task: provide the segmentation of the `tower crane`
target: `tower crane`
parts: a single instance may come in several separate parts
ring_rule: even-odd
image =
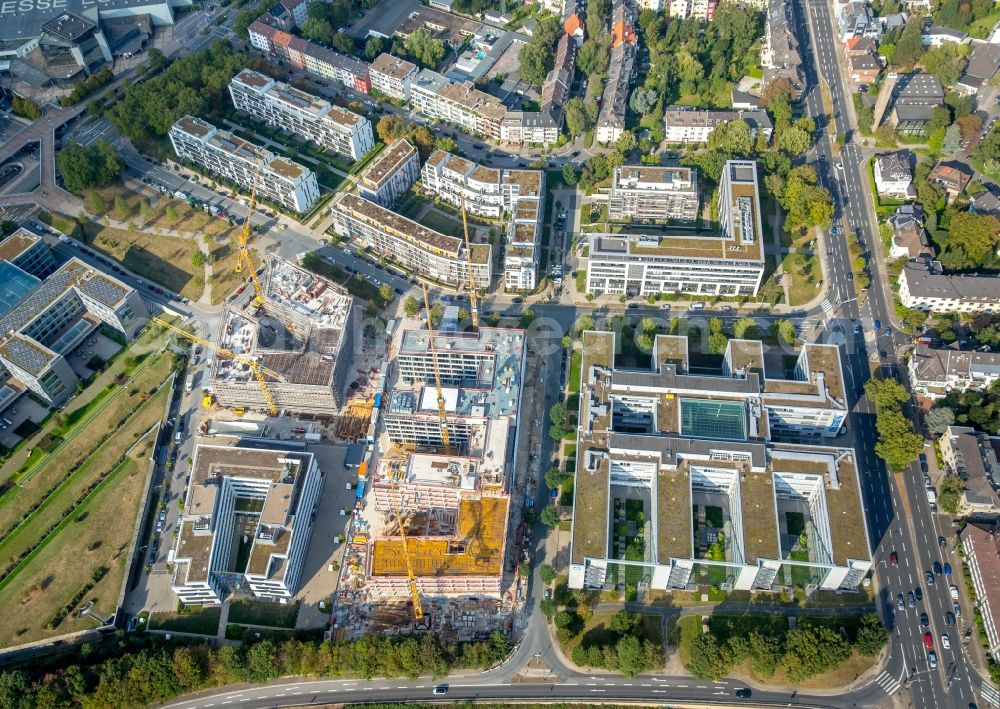
[[[427,320],[428,336],[429,334],[428,345],[431,355],[436,387],[438,413],[443,444],[446,452],[450,450],[450,438],[447,421],[446,408],[442,387],[436,352],[433,340],[434,333],[431,321],[431,312],[427,287],[423,284],[423,290]]]
[[[238,240],[239,251],[235,271],[241,274],[245,265],[250,273],[250,277],[255,290],[254,304],[259,307],[263,302],[263,291],[247,248],[252,229],[251,218],[256,204],[257,190],[263,163],[257,162],[250,198],[247,207],[247,215],[240,232]]]
[[[469,238],[467,223],[465,198],[463,194],[461,208],[466,252],[466,257],[469,281],[470,307],[470,313],[472,326],[473,330],[478,331],[479,326],[478,308],[476,286],[473,271],[473,267],[471,257],[471,248]]]
[[[412,563],[409,555],[408,542],[401,512],[401,506],[399,501],[398,488],[394,479],[391,486],[393,504],[399,528],[408,580],[409,589],[413,605],[414,618],[418,621],[422,620],[423,615],[422,603],[416,578],[412,567]]]
[[[284,377],[278,373],[245,356],[240,355],[186,331],[158,317],[152,317],[152,321],[198,344],[206,346],[221,356],[241,363],[249,367],[257,381],[271,416],[277,416],[279,411],[273,396],[267,385],[265,377],[269,376],[280,381],[284,381]]]

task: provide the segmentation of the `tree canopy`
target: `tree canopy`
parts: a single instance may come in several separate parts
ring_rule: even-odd
[[[76,194],[81,194],[86,191],[108,185],[117,179],[121,168],[121,164],[114,149],[103,139],[87,145],[72,143],[58,152],[57,165],[67,190]]]
[[[535,86],[540,86],[554,66],[555,45],[562,33],[562,25],[555,17],[549,17],[542,20],[535,29],[529,42],[521,48],[518,58],[519,64],[520,78]]]
[[[404,42],[404,47],[407,54],[419,64],[432,69],[436,68],[445,55],[446,49],[443,41],[434,37],[424,27],[411,32]]]

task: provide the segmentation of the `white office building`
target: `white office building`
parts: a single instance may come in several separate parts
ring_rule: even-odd
[[[653,167],[628,165],[619,167],[615,171],[609,198],[609,220],[622,221],[663,223],[667,222],[690,223],[697,219],[699,200],[697,178],[697,170],[685,167]]]
[[[374,138],[371,124],[368,119],[259,73],[245,69],[232,79],[229,89],[235,108],[274,127],[312,141],[320,147],[354,160],[360,159],[374,147]]]
[[[221,130],[202,120],[191,116],[184,116],[171,127],[169,136],[178,157],[234,183],[247,192],[256,186],[258,198],[272,201],[287,209],[301,213],[306,211],[319,196],[319,187],[314,173],[301,165],[256,146],[226,131]]]

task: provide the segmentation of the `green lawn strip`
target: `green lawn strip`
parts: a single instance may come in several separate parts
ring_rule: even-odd
[[[120,435],[109,435],[85,458],[81,461],[78,468],[67,476],[56,488],[53,492],[43,499],[37,508],[20,523],[5,537],[0,542],[0,564],[3,560],[3,556],[11,546],[21,538],[29,525],[33,522],[49,507],[56,502],[63,491],[89,471],[94,462],[110,444],[119,444],[121,429],[117,428],[113,433]],[[123,416],[121,420],[123,426],[138,420],[143,411],[152,400],[159,396],[163,387],[134,409]]]
[[[14,483],[28,482],[41,464],[54,456],[79,435],[95,417],[116,400],[121,393],[154,361],[158,361],[160,357],[151,357],[143,361],[136,369],[128,380],[118,390],[114,395],[106,399],[103,405],[96,409],[79,421],[56,448],[38,461],[30,468],[16,474],[11,478]],[[0,498],[0,506],[5,505],[5,500]]]
[[[294,628],[298,616],[300,603],[286,605],[268,602],[258,602],[247,600],[239,600],[231,603],[227,622],[242,625],[256,625],[280,628]]]
[[[571,353],[570,359],[570,363],[567,386],[570,393],[579,393],[580,389],[580,376],[582,364],[582,352],[575,350]]]
[[[124,458],[109,474],[106,478],[96,485],[94,489],[74,508],[70,510],[59,524],[48,534],[43,538],[37,546],[0,581],[0,590],[9,585],[17,576],[36,556],[88,506],[91,501],[125,469],[134,463],[126,454]]]
[[[215,606],[213,607],[203,607],[193,611],[175,613],[153,614],[149,615],[149,628],[157,630],[180,632],[208,635],[213,635],[217,633],[219,621],[221,616],[221,607]]]
[[[66,420],[65,424],[56,426],[50,430],[49,435],[62,438],[96,407],[108,397],[117,393],[113,382],[111,386],[107,386],[102,389],[89,401],[71,413],[66,415]]]

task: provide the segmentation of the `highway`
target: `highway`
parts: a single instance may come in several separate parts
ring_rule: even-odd
[[[957,563],[957,558],[939,549],[938,536],[951,537],[951,531],[939,530],[923,489],[922,474],[916,464],[899,476],[888,475],[883,464],[874,458],[874,410],[866,398],[855,403],[852,418],[861,458],[867,464],[864,485],[870,539],[873,545],[881,614],[892,636],[891,658],[885,669],[888,686],[909,685],[913,707],[969,707],[982,682],[961,650],[957,629],[945,627],[945,615],[953,604],[943,576],[928,586],[923,577],[936,561]],[[906,371],[900,356],[909,339],[891,325],[894,311],[891,286],[880,278],[875,249],[881,248],[867,174],[867,155],[853,140],[851,101],[837,53],[835,23],[824,0],[799,0],[799,35],[811,50],[812,62],[806,64],[812,90],[806,104],[824,135],[819,141],[817,166],[821,181],[830,188],[839,211],[836,221],[842,233],[828,242],[830,251],[831,301],[843,303],[840,311],[851,320],[863,322],[864,341],[857,337],[856,346],[847,352],[847,362],[860,388],[869,371],[869,361],[877,362],[882,374],[905,380]],[[846,236],[852,230],[856,230],[871,271],[871,285],[862,304],[853,299],[853,284],[844,281],[852,269]],[[835,132],[848,140],[838,155],[827,128],[818,83],[820,75],[829,87]],[[922,588],[923,601],[897,612],[897,596]],[[938,659],[937,668],[931,668],[922,636],[930,631]],[[952,640],[951,650],[941,648],[941,635],[947,632]],[[920,613],[928,614],[929,628],[925,631],[920,622]],[[895,567],[889,561],[892,550],[899,556]],[[874,328],[874,321],[881,321],[881,330]]]

